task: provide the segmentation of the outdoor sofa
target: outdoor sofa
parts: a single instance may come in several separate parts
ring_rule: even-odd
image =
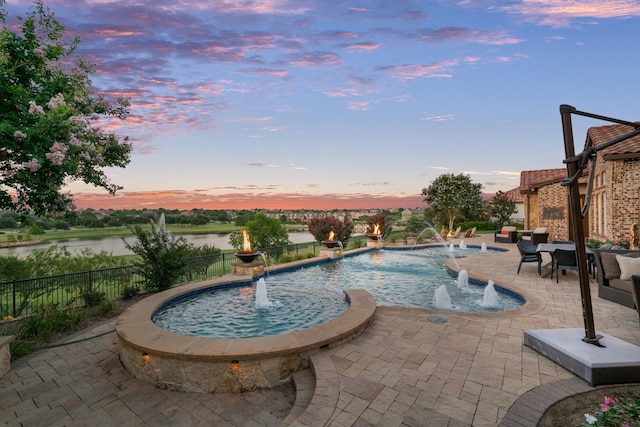
[[[631,308],[635,307],[632,291],[632,284],[631,277],[634,275],[640,275],[640,260],[624,260],[622,269],[616,256],[619,255],[629,258],[637,259],[640,258],[640,250],[616,249],[602,250],[594,250],[595,265],[597,270],[598,292],[599,297]]]
[[[518,233],[515,226],[503,226],[501,230],[494,231],[494,241],[502,243],[516,243],[517,241]]]

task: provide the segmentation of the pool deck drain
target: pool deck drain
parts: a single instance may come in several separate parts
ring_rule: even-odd
[[[439,316],[430,316],[426,318],[429,322],[442,324],[447,322],[447,319],[443,317]]]

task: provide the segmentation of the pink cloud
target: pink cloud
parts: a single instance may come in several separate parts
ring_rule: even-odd
[[[560,27],[567,26],[573,20],[581,18],[591,18],[602,19],[635,17],[640,16],[640,3],[632,0],[576,0],[572,1],[554,0],[524,0],[521,2],[513,5],[501,7],[500,10],[515,14],[521,15],[528,21],[541,25],[548,25],[554,27]]]
[[[410,80],[422,77],[451,77],[451,73],[447,71],[458,64],[458,60],[450,60],[426,65],[422,64],[408,64],[396,66],[391,66],[379,67],[377,70],[389,72],[394,78],[402,80]]]
[[[297,193],[267,194],[258,188],[253,191],[246,189],[242,192],[230,192],[213,195],[207,194],[201,190],[188,191],[176,190],[170,190],[139,192],[120,192],[115,195],[82,193],[76,194],[75,203],[79,208],[139,209],[144,207],[151,208],[179,209],[188,210],[196,208],[207,209],[320,209],[367,209],[378,208],[382,209],[411,208],[424,206],[421,196],[404,194],[392,195],[383,195],[362,193],[348,194],[303,194]]]

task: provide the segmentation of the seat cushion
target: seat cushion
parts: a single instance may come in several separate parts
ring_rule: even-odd
[[[538,227],[532,232],[535,234],[542,234],[547,233],[547,228],[545,227]]]
[[[633,258],[625,256],[617,255],[616,258],[618,262],[621,271],[620,278],[622,280],[630,280],[632,275],[640,275],[640,258]]]
[[[627,292],[631,292],[631,281],[629,280],[613,279],[609,281],[609,287],[613,288]]]

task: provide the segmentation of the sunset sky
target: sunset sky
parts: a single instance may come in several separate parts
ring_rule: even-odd
[[[81,36],[80,53],[98,65],[92,81],[99,92],[131,98],[130,117],[116,132],[130,136],[135,148],[128,168],[108,170],[113,182],[125,188],[114,197],[82,185],[70,185],[79,207],[110,208],[303,209],[410,208],[424,206],[419,192],[442,173],[466,173],[489,194],[519,186],[520,171],[565,167],[559,104],[570,104],[581,110],[631,121],[640,121],[637,44],[640,39],[640,0],[408,1],[262,0],[44,0],[70,34]],[[581,151],[587,128],[608,123],[577,117],[574,122],[577,151]],[[10,22],[27,11],[33,1],[7,0]]]

